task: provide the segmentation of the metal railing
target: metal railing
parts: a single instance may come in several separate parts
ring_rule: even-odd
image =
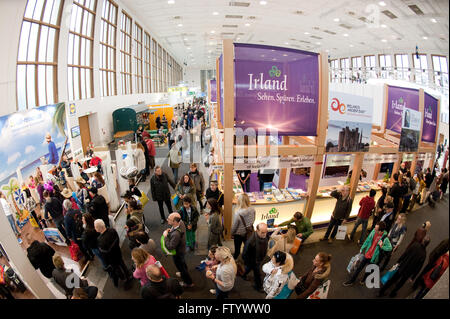
[[[361,67],[357,68],[330,68],[330,82],[347,83],[366,83],[370,79],[389,79],[406,81],[425,86],[435,90],[448,97],[449,94],[449,78],[448,73],[441,72],[430,69],[400,68],[399,67]]]

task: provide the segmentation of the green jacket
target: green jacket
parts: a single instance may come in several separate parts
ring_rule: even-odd
[[[360,253],[365,254],[370,248],[371,247],[375,232],[375,228],[367,238],[361,248]],[[389,239],[388,238],[387,233],[388,232],[384,231],[383,236],[384,236],[383,245],[381,249],[385,251],[390,251],[392,250],[392,246]],[[372,257],[370,262],[377,265],[379,257],[380,249],[379,245],[377,244],[375,251]]]
[[[303,240],[306,240],[313,232],[313,228],[309,218],[308,218],[304,216],[300,221],[294,221],[294,218],[291,219],[278,225],[279,226],[285,226],[289,225],[294,222],[296,226],[297,230],[297,234],[302,234],[303,238]]]

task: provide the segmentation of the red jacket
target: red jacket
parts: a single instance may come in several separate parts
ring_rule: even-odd
[[[375,206],[375,203],[374,198],[370,197],[371,196],[367,196],[363,198],[362,198],[359,204],[360,205],[360,209],[358,215],[359,218],[362,219],[368,219],[370,216]]]
[[[150,156],[154,156],[152,157],[156,156],[156,150],[154,144],[154,142],[150,139],[148,139],[145,141],[148,149],[148,155]]]
[[[94,157],[90,160],[90,164],[91,168],[93,166],[97,166],[102,163],[102,162],[101,158],[100,158],[96,156]]]

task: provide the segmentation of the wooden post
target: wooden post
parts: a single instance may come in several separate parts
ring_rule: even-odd
[[[381,130],[384,134],[386,131],[387,114],[388,108],[388,85],[386,84],[384,84],[384,89],[383,94],[384,92],[383,109],[383,116],[381,124]]]
[[[325,149],[325,144],[328,121],[328,102],[329,80],[329,76],[328,55],[323,51],[319,56],[319,110],[317,128],[317,136],[315,140],[316,142],[317,152],[314,158],[314,164],[310,171],[310,177],[308,183],[308,189],[307,191],[308,197],[304,213],[307,217],[311,219],[312,214],[321,176],[323,164],[323,157]]]
[[[374,172],[372,178],[372,180],[377,180],[378,178],[379,173],[381,168],[381,164],[380,163],[376,163],[378,164],[375,164]]]
[[[290,169],[286,168],[281,168],[280,171],[279,179],[279,183],[278,188],[282,189],[287,187],[287,175],[288,177],[287,171],[289,170],[290,173]],[[289,137],[287,136],[283,136],[283,145],[289,145]]]
[[[354,199],[356,192],[361,172],[362,164],[363,166],[364,153],[356,153],[352,169],[352,175],[350,181],[350,198]]]
[[[224,152],[224,216],[225,238],[227,240],[231,239],[232,211],[232,203],[234,195],[233,190],[234,140],[234,119],[235,107],[234,84],[234,46],[231,39],[223,40],[223,83],[224,87],[223,90],[224,94],[223,98],[224,104],[222,107],[224,107],[224,145],[225,143]],[[218,79],[220,82],[220,77]]]
[[[403,153],[400,153],[399,151],[398,155],[399,157],[397,161],[395,162],[391,173],[390,182],[394,182],[394,180],[393,175],[399,171],[400,165],[402,163],[403,159]]]

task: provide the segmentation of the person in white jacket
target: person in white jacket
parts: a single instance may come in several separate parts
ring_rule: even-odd
[[[263,286],[264,290],[267,294],[266,299],[273,299],[280,293],[284,286],[288,283],[289,277],[289,273],[293,268],[293,259],[291,255],[282,251],[276,251],[273,255],[271,261],[263,265],[262,269],[266,276],[264,279]]]
[[[224,299],[228,298],[228,294],[234,286],[236,276],[237,272],[237,267],[234,259],[229,248],[227,247],[221,246],[216,249],[215,258],[220,264],[212,267],[217,267],[215,274],[209,269],[206,273],[206,277],[213,280],[213,281],[217,289],[211,289],[210,292],[216,294],[217,299]]]

